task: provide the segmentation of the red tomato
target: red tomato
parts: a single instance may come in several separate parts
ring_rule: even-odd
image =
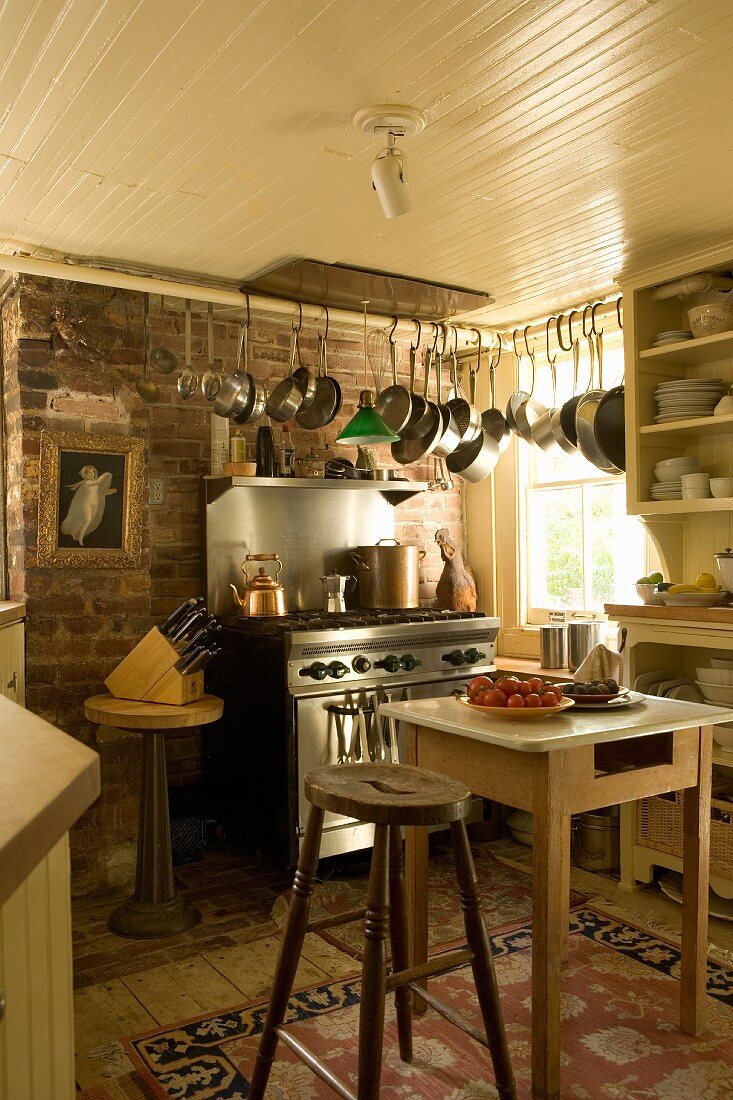
[[[523,695],[516,693],[518,694],[513,694],[507,698],[507,702],[506,704],[508,708],[525,708],[525,699]]]
[[[533,677],[527,681],[533,693],[540,693],[544,690],[545,686],[544,682],[541,678],[537,677]]]
[[[529,681],[519,681],[519,690],[521,694],[525,697],[532,693],[532,688]]]
[[[516,678],[508,677],[498,682],[496,686],[508,697],[518,693],[519,691],[519,682]]]
[[[541,697],[541,706],[548,708],[557,706],[558,702],[558,696],[553,691],[546,691]]]
[[[507,707],[507,698],[501,690],[494,688],[480,693],[479,697],[473,702],[478,702],[478,705],[492,707]]]
[[[473,678],[468,685],[468,693],[469,699],[473,699],[481,691],[493,688],[493,683],[490,678],[482,675]]]
[[[536,693],[529,693],[525,698],[525,706],[529,708],[538,708],[542,706],[540,696]]]
[[[563,696],[563,690],[562,685],[558,684],[546,685],[545,691],[551,691],[557,695],[559,701]]]

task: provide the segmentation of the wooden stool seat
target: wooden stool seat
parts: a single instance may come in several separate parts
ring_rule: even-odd
[[[305,792],[312,805],[294,880],[270,998],[248,1094],[248,1100],[263,1100],[277,1046],[280,1039],[344,1100],[378,1100],[380,1089],[386,992],[394,992],[400,1058],[412,1062],[412,998],[417,993],[442,1016],[490,1049],[499,1100],[517,1100],[506,1039],[497,983],[465,821],[470,805],[470,793],[462,784],[418,767],[384,764],[330,765],[305,776]],[[283,1025],[306,933],[361,919],[365,920],[359,1028],[357,1089],[356,1093]],[[420,966],[410,966],[401,825],[427,826],[447,823],[451,829],[459,898],[464,919],[467,948],[442,953]],[[328,810],[374,824],[374,844],[365,908],[309,921],[310,901],[317,871],[324,816]],[[471,963],[483,1024],[483,1031],[420,985],[426,978]],[[387,939],[391,949],[391,972],[387,975]]]
[[[310,803],[323,809],[368,823],[417,826],[447,824],[466,817],[469,811],[471,796],[469,790],[462,784],[424,769],[406,765],[384,764],[332,765],[310,772],[305,778],[305,794]]]

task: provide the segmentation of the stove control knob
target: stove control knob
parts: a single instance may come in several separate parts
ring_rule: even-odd
[[[321,662],[314,662],[311,666],[307,667],[301,668],[299,674],[301,676],[309,676],[316,680],[325,680],[328,671],[327,666]]]
[[[442,661],[447,662],[456,667],[461,666],[466,660],[466,655],[460,648],[442,656]]]
[[[379,668],[383,668],[388,672],[393,674],[401,670],[401,660],[395,655],[388,655],[383,660],[375,662],[375,667]]]
[[[358,673],[363,674],[367,673],[372,667],[370,660],[365,656],[358,656],[353,659],[352,664],[353,669]]]
[[[348,671],[348,667],[343,663],[339,661],[332,661],[328,666],[327,671],[329,676],[338,679],[342,678]]]
[[[472,664],[476,663],[480,660],[485,659],[486,655],[485,653],[475,648],[470,648],[465,651],[465,660],[467,664]]]
[[[410,672],[422,664],[421,660],[412,654],[407,653],[400,658],[400,666],[406,671]]]

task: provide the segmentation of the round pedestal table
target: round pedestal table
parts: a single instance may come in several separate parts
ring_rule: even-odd
[[[119,699],[107,694],[90,697],[85,702],[85,716],[91,722],[116,728],[138,731],[143,734],[141,783],[135,893],[115,910],[107,921],[109,930],[121,936],[140,939],[173,935],[197,924],[202,917],[196,907],[179,896],[174,887],[167,782],[165,744],[165,732],[204,725],[217,720],[223,713],[223,699],[206,694],[196,701],[182,706]]]

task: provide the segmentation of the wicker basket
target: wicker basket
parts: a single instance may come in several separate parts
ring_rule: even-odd
[[[643,798],[637,804],[637,844],[683,858],[683,792],[675,792],[674,795]],[[712,799],[710,808],[730,817],[730,822],[717,820],[717,814],[712,814],[710,836],[710,873],[726,878],[733,878],[733,803]]]

